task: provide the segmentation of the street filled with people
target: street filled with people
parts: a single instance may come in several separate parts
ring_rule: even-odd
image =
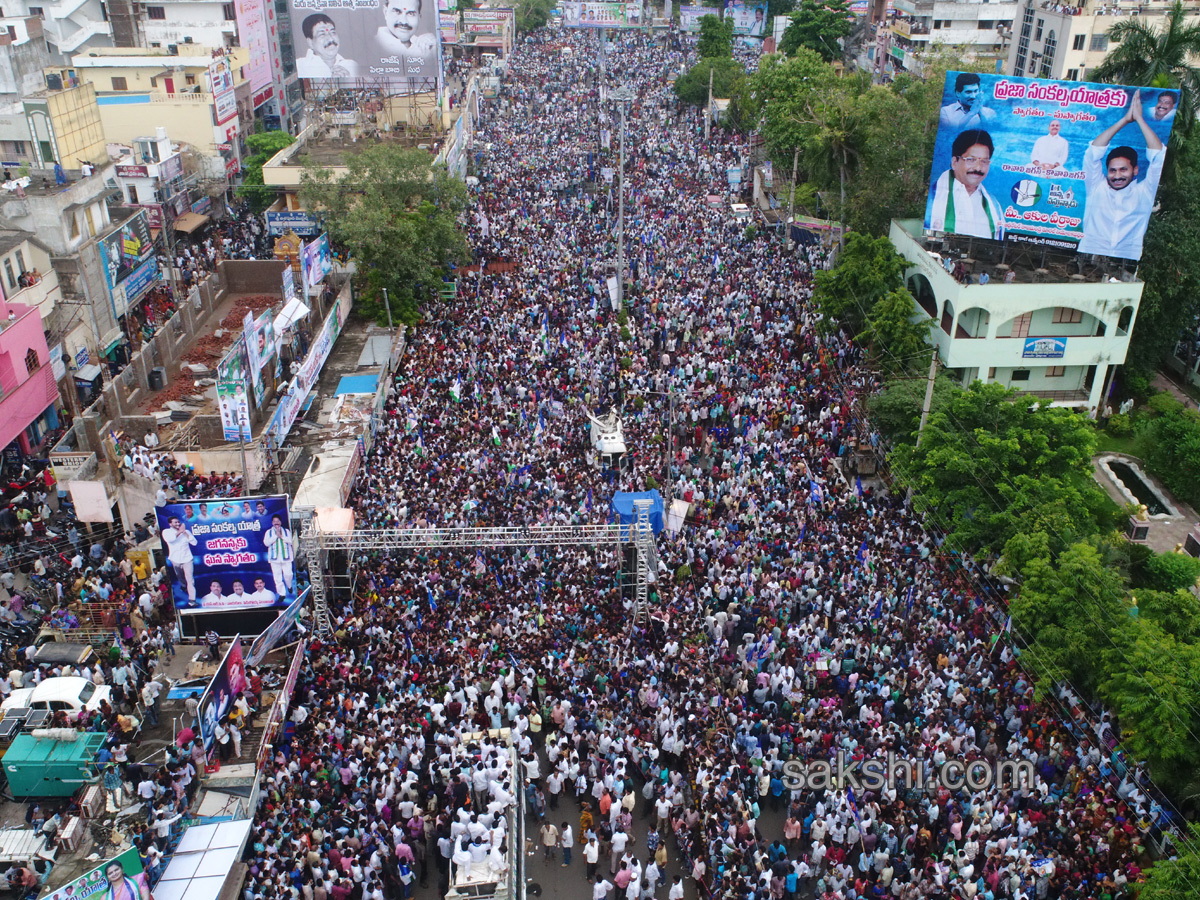
[[[358,528],[536,527],[606,523],[614,492],[654,489],[690,505],[684,525],[658,534],[658,562],[645,620],[619,586],[620,558],[612,546],[377,552],[346,561],[357,582],[350,602],[333,601],[336,640],[312,640],[295,692],[287,736],[274,747],[255,824],[244,900],[378,900],[410,897],[424,884],[445,892],[461,867],[482,866],[499,877],[514,840],[507,811],[523,805],[530,849],[577,881],[576,896],[644,898],[1110,898],[1130,896],[1164,818],[1143,774],[1117,751],[1118,723],[1086,717],[1066,691],[1038,700],[1004,633],[1003,592],[941,543],[903,499],[849,471],[853,450],[873,440],[860,403],[877,384],[849,337],[821,329],[810,303],[813,273],[828,261],[818,244],[788,250],[782,237],[731,217],[727,169],[744,165],[750,148],[675,100],[669,79],[690,61],[671,41],[633,33],[610,40],[602,74],[594,35],[557,30],[517,43],[499,99],[485,105],[475,144],[476,189],[468,225],[479,266],[460,278],[458,296],[411,333],[373,449],[358,474],[352,502]],[[841,759],[855,773],[870,759],[916,764],[1026,762],[1026,781],[997,779],[970,789],[941,783],[806,782],[795,775]],[[618,101],[601,99],[600,83],[634,88],[625,122],[625,306],[614,312],[607,283],[617,254],[618,178],[606,181],[620,142]],[[593,454],[587,418],[617,408],[629,450],[617,470]],[[506,767],[499,728],[509,728],[520,767]]]

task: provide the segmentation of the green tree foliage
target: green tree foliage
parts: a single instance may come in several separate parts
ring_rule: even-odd
[[[854,27],[847,0],[801,0],[799,8],[789,16],[789,23],[780,41],[779,52],[791,57],[801,47],[814,51],[829,63],[842,57],[842,51],[839,41],[849,35]]]
[[[1171,592],[1190,589],[1200,577],[1200,560],[1182,553],[1169,552],[1150,556],[1145,565],[1149,586],[1155,590]]]
[[[839,255],[837,265],[831,269],[816,272],[814,276],[814,301],[824,318],[825,327],[833,329],[840,324],[854,334],[862,331],[875,304],[889,293],[903,288],[903,272],[909,265],[887,238],[872,238],[864,234],[855,232],[848,235],[844,249]]]
[[[1179,850],[1171,859],[1158,862],[1146,872],[1144,883],[1139,886],[1136,893],[1137,900],[1193,900],[1197,893],[1197,887],[1200,883],[1200,825],[1184,822],[1184,828],[1190,833],[1184,849]]]
[[[888,292],[874,304],[867,316],[864,329],[857,339],[868,345],[874,366],[889,376],[924,370],[929,364],[933,352],[927,338],[933,322],[925,316],[915,316],[918,307],[907,289],[898,288]]]
[[[1128,361],[1149,375],[1171,353],[1182,330],[1193,321],[1200,308],[1200,148],[1194,140],[1180,154],[1170,149],[1168,157],[1175,156],[1174,183],[1168,188],[1160,189],[1158,196],[1161,208],[1151,216],[1144,243],[1143,260],[1138,273],[1145,283],[1131,340]],[[1176,114],[1176,129],[1179,125],[1181,113]]]
[[[1135,624],[1128,615],[1124,602],[1124,584],[1118,573],[1105,565],[1097,548],[1084,542],[1065,549],[1055,562],[1042,555],[1031,559],[1024,565],[1024,577],[1019,594],[1011,600],[1009,607],[1015,628],[1023,635],[1030,651],[1022,656],[1028,670],[1037,680],[1040,691],[1048,690],[1053,681],[1068,680],[1079,689],[1094,693],[1105,677],[1104,657],[1101,651],[1111,646],[1108,637],[1116,629],[1132,630]]]
[[[553,0],[519,0],[516,5],[515,20],[518,31],[523,32],[529,32],[546,25],[549,20],[551,11],[555,5]]]
[[[1086,418],[1072,411],[1034,401],[1000,385],[976,382],[966,389],[952,393],[943,407],[931,414],[919,448],[906,443],[898,444],[892,454],[895,473],[902,486],[914,488],[917,507],[944,523],[952,546],[965,548],[968,552],[1003,551],[1011,537],[1044,533],[1051,553],[1057,554],[1072,542],[1082,540],[1110,523],[1112,505],[1092,478],[1091,457],[1095,449],[1095,435]]]
[[[703,107],[708,103],[709,73],[711,69],[713,81],[712,85],[713,97],[722,98],[733,98],[741,94],[743,85],[747,80],[744,65],[731,57],[718,57],[714,58],[701,58],[689,71],[678,78],[674,86],[677,97],[685,104]]]
[[[1177,149],[1184,145],[1193,130],[1196,116],[1200,109],[1200,68],[1194,64],[1200,56],[1200,26],[1187,23],[1194,13],[1181,0],[1177,0],[1165,16],[1149,18],[1131,17],[1120,20],[1108,30],[1107,36],[1114,46],[1100,65],[1088,73],[1091,80],[1120,84],[1162,88],[1179,88],[1180,100],[1170,139],[1170,147]]]
[[[868,409],[871,422],[888,441],[914,443],[926,390],[926,379],[922,377],[893,378],[877,393],[868,399]],[[938,374],[935,380],[934,391],[931,403],[931,411],[936,411],[944,407],[954,392],[962,389],[946,374]]]
[[[1176,496],[1194,506],[1200,505],[1200,412],[1182,407],[1181,403],[1166,395],[1158,395],[1155,399],[1164,411],[1145,425],[1147,442],[1152,449],[1146,462],[1148,471],[1157,478]]]
[[[262,167],[281,150],[295,142],[295,138],[285,131],[267,131],[254,133],[246,137],[246,144],[253,154],[245,161],[242,185],[237,189],[238,196],[245,198],[256,213],[260,213],[276,199],[278,195],[276,188],[264,186]]]
[[[1176,639],[1187,642],[1196,643],[1200,637],[1200,600],[1188,589],[1170,591],[1146,590],[1135,591],[1141,619],[1155,623],[1165,631],[1174,635]]]
[[[732,57],[733,33],[733,18],[724,18],[714,15],[705,15],[699,19],[700,32],[697,49],[698,56],[703,59],[711,58]]]
[[[382,289],[387,288],[394,315],[411,324],[420,319],[422,305],[434,298],[443,277],[450,273],[452,264],[460,264],[470,259],[466,241],[456,222],[466,203],[465,184],[434,165],[428,152],[380,142],[346,159],[347,172],[340,179],[330,170],[306,165],[301,180],[301,198],[307,208],[321,211],[332,239],[350,250],[358,264],[363,312],[385,323],[387,314],[382,305]]]

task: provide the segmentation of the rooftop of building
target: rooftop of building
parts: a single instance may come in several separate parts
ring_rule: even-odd
[[[1013,275],[1012,283],[1023,284],[1046,283],[1072,283],[1137,282],[1136,262],[1016,243],[1009,241],[998,241],[925,231],[921,220],[894,220],[895,224],[942,267],[948,258],[953,268],[959,265],[974,283],[978,283],[980,275],[986,272],[991,284],[1003,284],[1010,271]]]
[[[98,165],[90,176],[85,176],[80,168],[62,170],[66,181],[59,185],[54,169],[29,169],[28,174],[29,182],[21,187],[25,196],[34,198],[55,196],[67,193],[82,183],[90,186],[95,185],[97,195],[106,193],[106,178],[113,173],[107,160],[104,165]],[[2,178],[4,182],[20,180],[17,167],[5,166]],[[13,189],[4,188],[0,198],[5,199],[15,199],[18,193]]]

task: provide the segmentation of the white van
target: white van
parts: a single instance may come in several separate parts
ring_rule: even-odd
[[[90,712],[98,709],[103,701],[111,702],[111,687],[104,685],[98,686],[87,679],[76,676],[61,676],[47,679],[34,687],[15,690],[0,706],[0,713],[6,713],[11,709],[25,707],[48,710],[52,712],[63,710],[76,715],[85,710]]]

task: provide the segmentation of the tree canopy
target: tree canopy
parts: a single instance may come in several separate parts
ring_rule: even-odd
[[[847,0],[801,0],[799,8],[788,16],[789,22],[780,41],[779,52],[791,57],[799,48],[806,48],[820,55],[825,61],[830,62],[841,58],[843,54],[839,41],[850,35],[854,28],[853,20]]]
[[[296,139],[285,131],[267,131],[251,134],[246,137],[246,144],[253,153],[245,162],[243,174],[243,183],[238,189],[237,194],[246,199],[255,213],[260,213],[277,198],[276,188],[264,186],[262,166],[281,150],[294,143]]]
[[[734,24],[732,18],[722,18],[716,15],[709,14],[701,17],[699,21],[700,31],[697,49],[698,56],[702,59],[726,57],[732,57],[733,33]]]
[[[344,177],[328,169],[307,165],[302,175],[300,196],[307,209],[319,211],[333,240],[349,249],[360,272],[361,309],[381,322],[386,321],[386,311],[382,305],[382,289],[387,289],[393,312],[401,320],[412,324],[421,317],[421,306],[436,296],[439,284],[452,273],[452,267],[470,259],[467,244],[457,221],[466,204],[465,184],[434,165],[427,151],[403,148],[391,143],[377,143],[347,158]]]

